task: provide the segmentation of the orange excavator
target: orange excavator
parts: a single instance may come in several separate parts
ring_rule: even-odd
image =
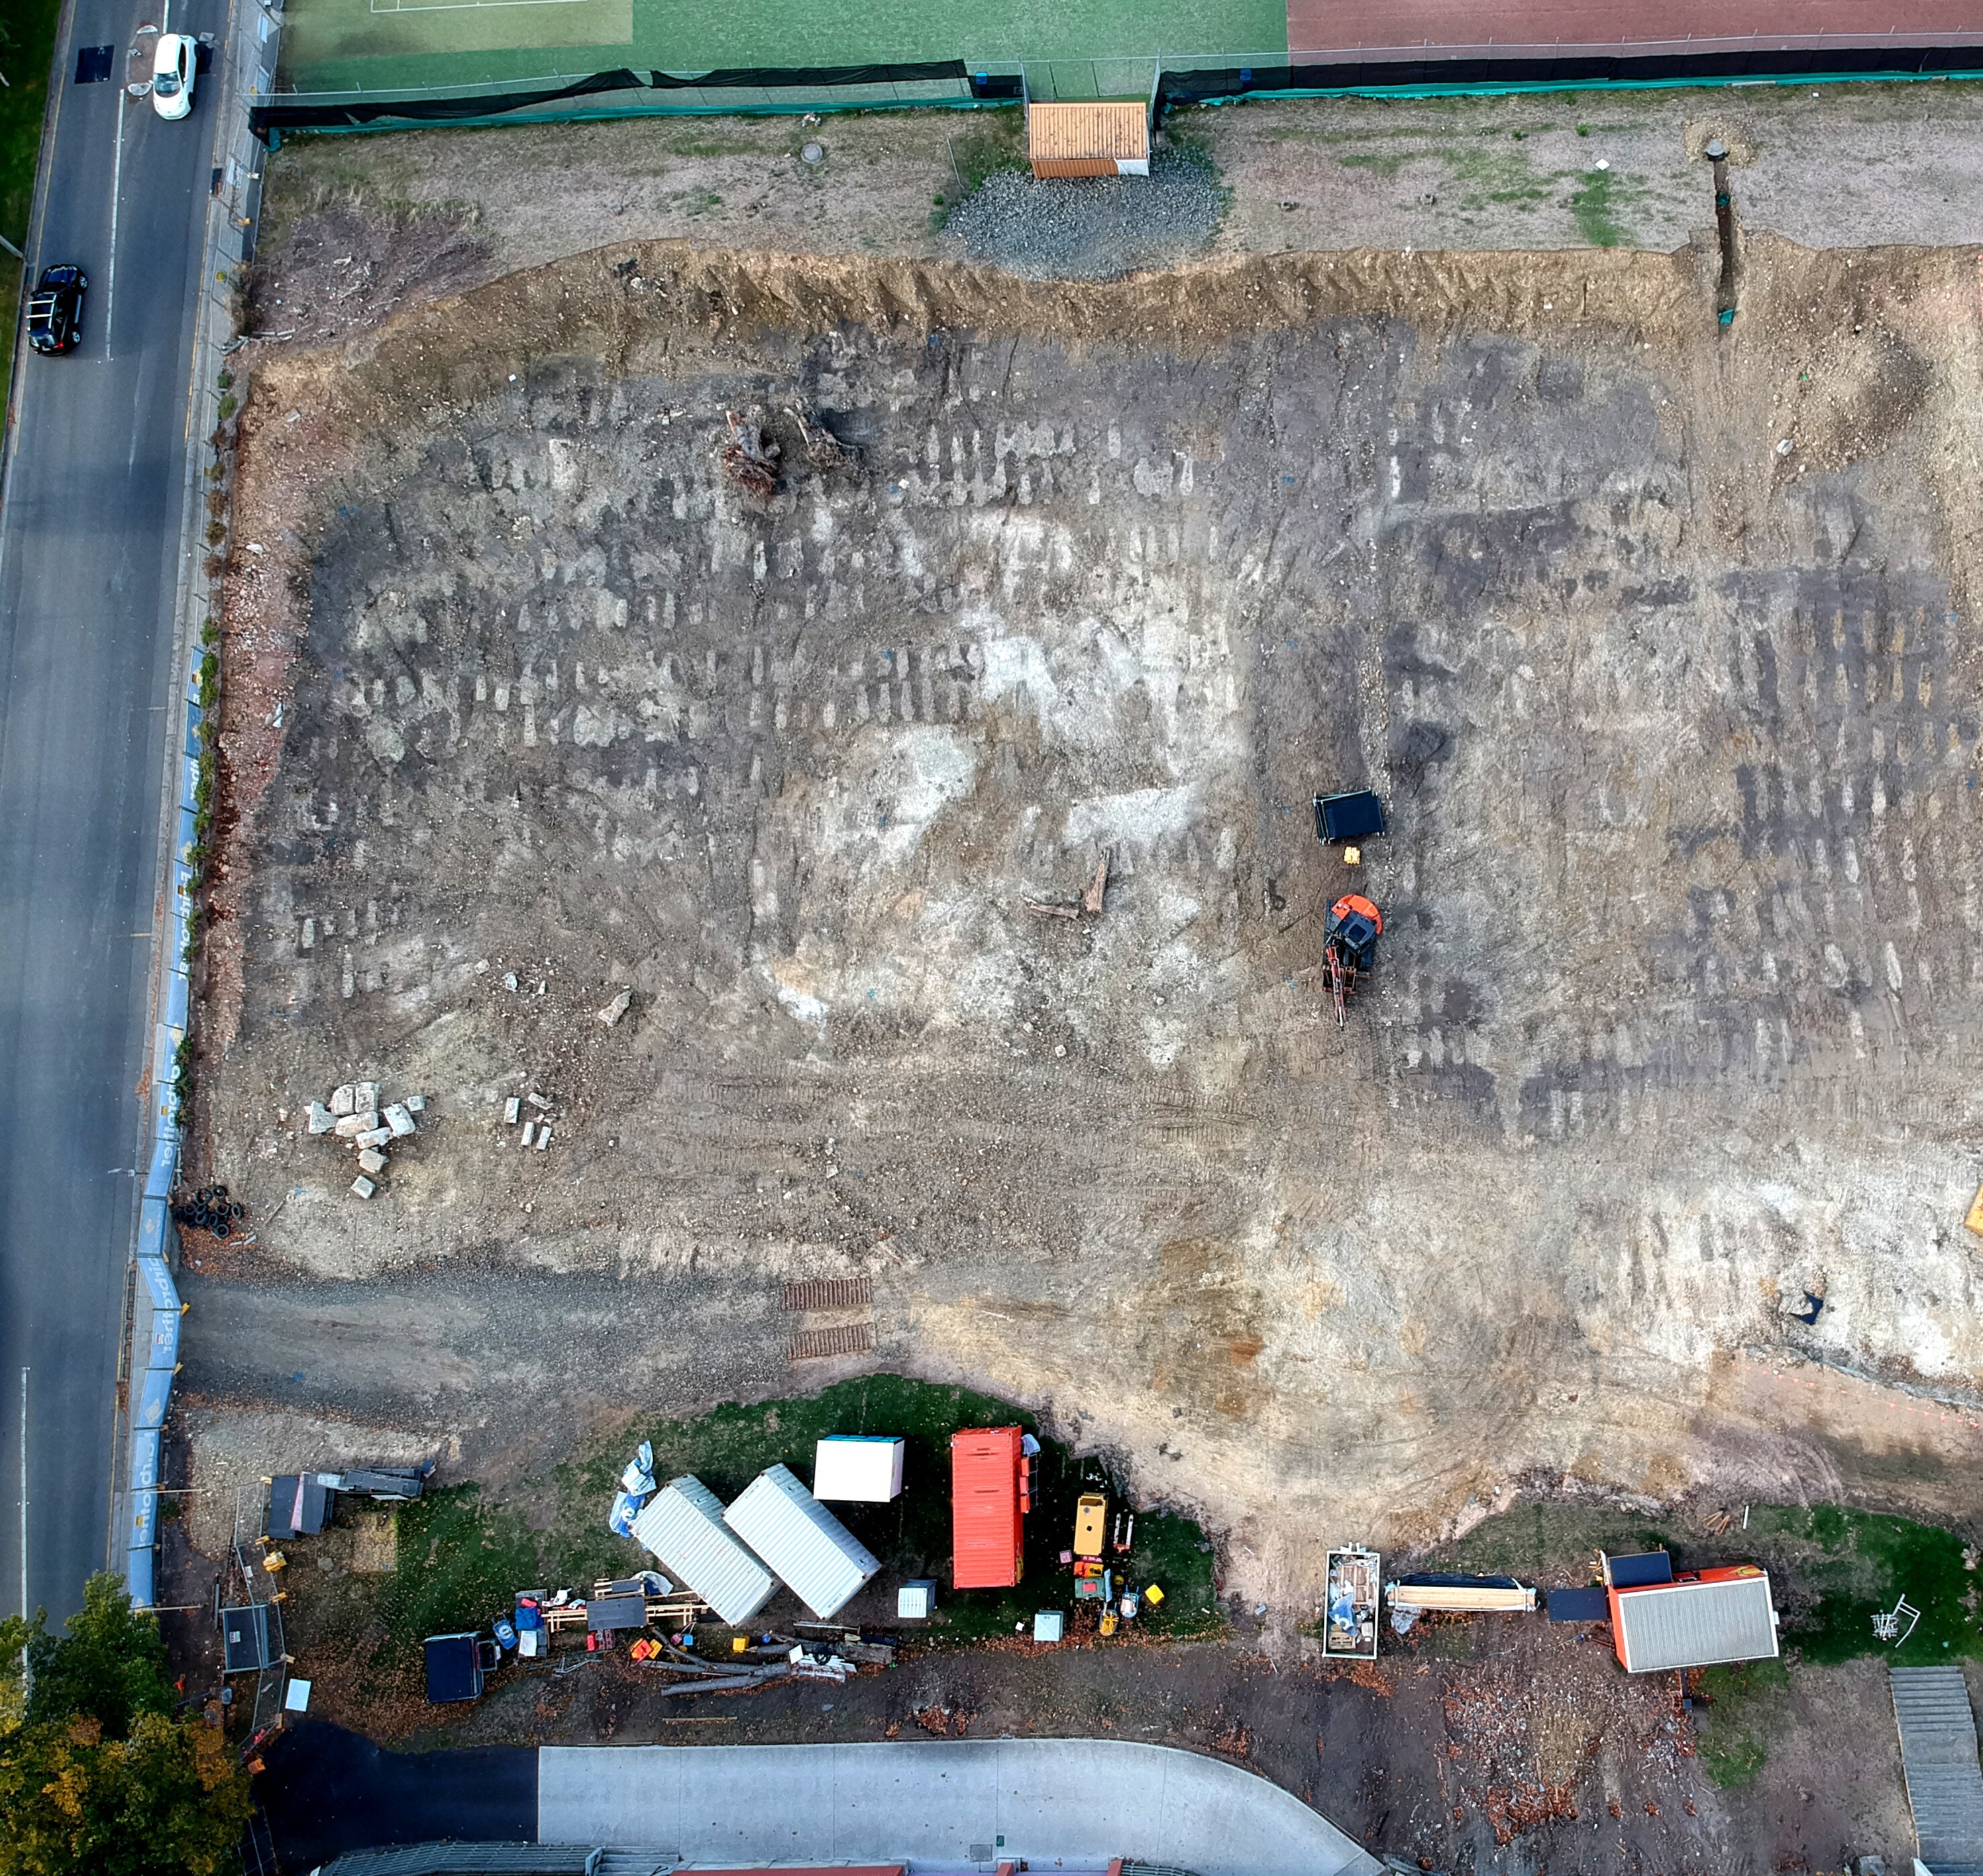
[[[1361,895],[1350,893],[1339,898],[1331,909],[1325,934],[1325,952],[1338,1026],[1346,1025],[1348,1001],[1358,978],[1373,971],[1376,942],[1383,929],[1382,913],[1374,902]]]
[[[1375,902],[1353,891],[1339,897],[1331,908],[1325,931],[1325,955],[1338,1025],[1346,1025],[1348,1001],[1358,978],[1374,971],[1376,942],[1383,929],[1383,915]],[[1362,842],[1388,834],[1387,821],[1380,799],[1373,791],[1363,789],[1314,797],[1316,834],[1325,845],[1341,847],[1345,863],[1353,867],[1360,864]]]

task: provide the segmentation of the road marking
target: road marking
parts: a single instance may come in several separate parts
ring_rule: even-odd
[[[113,185],[110,217],[109,255],[105,316],[105,361],[112,359],[114,334],[114,300],[116,260],[119,199],[121,191],[121,170],[125,112],[129,89],[119,87],[115,149],[113,163]]]
[[[28,1413],[29,1368],[24,1366],[21,1372],[19,1520],[20,1533],[20,1612],[25,1617],[30,1613],[28,1600]]]

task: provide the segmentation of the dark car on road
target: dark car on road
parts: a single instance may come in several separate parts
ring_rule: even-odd
[[[27,335],[29,345],[38,352],[54,354],[74,349],[82,338],[83,300],[88,283],[83,269],[72,263],[45,267],[27,304]]]

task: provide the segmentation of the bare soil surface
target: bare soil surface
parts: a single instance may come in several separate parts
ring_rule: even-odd
[[[384,333],[259,367],[244,421],[226,635],[225,801],[189,1156],[249,1201],[256,1259],[192,1291],[188,1381],[209,1393],[460,1433],[470,1460],[615,1413],[781,1389],[794,1329],[849,1330],[848,1361],[972,1382],[1122,1453],[1145,1501],[1182,1500],[1232,1537],[1235,1587],[1281,1612],[1306,1607],[1333,1539],[1430,1539],[1537,1476],[1946,1509],[1975,1459],[1976,1254],[1960,1222],[1976,1179],[1976,867],[1975,256],[1814,254],[1757,240],[1731,332],[1713,325],[1707,255],[1313,256],[1219,263],[1116,286],[1038,286],[971,269],[614,247],[403,316]],[[349,1149],[301,1130],[305,1103],[363,1074],[430,1098],[372,1201],[351,1197]],[[1350,884],[1386,908],[1380,968],[1338,1030],[1320,997],[1321,911]],[[1369,781],[1393,821],[1355,874],[1313,840],[1311,794]],[[756,406],[782,453],[768,500],[741,493],[718,466],[727,411]],[[1919,1387],[1938,1412],[1877,1414],[1774,1379],[1811,1367]],[[786,1279],[868,1276],[873,1309],[816,1319],[778,1306]],[[553,1104],[553,1146],[523,1149],[502,1104],[533,1089]],[[844,466],[808,461],[798,411],[849,446]],[[1100,915],[1042,915],[1073,905],[1106,858]]]
[[[1814,249],[1983,242],[1983,98],[1973,86],[1938,83],[1388,102],[1347,99],[1252,103],[1173,112],[1165,134],[1209,157],[1230,195],[1217,246],[1231,254],[1352,249],[1528,250],[1615,245],[1667,252],[1712,223],[1711,191],[1700,151],[1717,135],[1732,149],[1737,201],[1747,226]],[[962,258],[962,242],[944,230],[948,210],[990,170],[1020,161],[1018,112],[926,111],[837,116],[818,126],[780,118],[705,118],[291,139],[269,159],[250,327],[306,346],[361,329],[410,306],[612,242],[685,239],[702,246],[830,255]],[[1092,273],[1120,235],[1102,216],[1091,242],[1057,242],[1072,273]],[[809,139],[826,152],[818,167],[798,157]]]

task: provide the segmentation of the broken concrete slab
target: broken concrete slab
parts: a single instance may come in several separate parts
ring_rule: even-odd
[[[406,1137],[416,1132],[416,1125],[406,1106],[400,1102],[388,1105],[383,1111],[382,1119],[392,1135],[396,1137]]]
[[[336,1123],[336,1118],[331,1110],[319,1102],[311,1101],[307,1108],[308,1131],[313,1135],[328,1133],[333,1131]]]
[[[357,1157],[357,1162],[363,1174],[374,1175],[384,1172],[388,1162],[384,1153],[373,1147],[366,1147],[360,1150]]]
[[[364,1117],[349,1113],[334,1120],[333,1130],[337,1138],[347,1140],[352,1139],[366,1129]]]
[[[388,1126],[380,1125],[361,1132],[356,1136],[356,1144],[361,1148],[376,1149],[387,1145],[393,1137],[393,1129]]]
[[[609,1028],[615,1027],[631,1005],[632,997],[630,988],[622,988],[610,1002],[596,1012],[597,1020]]]

